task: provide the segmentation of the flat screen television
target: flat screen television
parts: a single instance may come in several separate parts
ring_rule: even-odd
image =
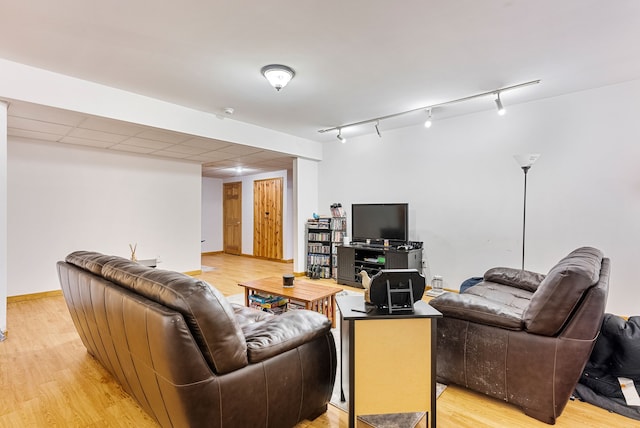
[[[352,204],[352,241],[359,242],[369,240],[374,243],[382,243],[385,239],[393,243],[406,243],[408,240],[408,203],[369,203],[367,204]]]

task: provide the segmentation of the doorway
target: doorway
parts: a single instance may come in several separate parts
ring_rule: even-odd
[[[278,260],[282,260],[283,256],[283,178],[274,178],[254,181],[254,223],[253,244],[254,256],[264,258]]]
[[[223,221],[224,225],[223,238],[223,251],[229,254],[240,255],[242,250],[241,241],[242,243],[242,182],[232,182],[228,183],[223,183]]]

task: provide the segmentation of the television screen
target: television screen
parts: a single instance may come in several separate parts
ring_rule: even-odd
[[[408,203],[377,203],[375,204],[352,204],[352,241],[364,241],[367,239],[374,241],[381,241],[386,239],[390,241],[408,242]]]

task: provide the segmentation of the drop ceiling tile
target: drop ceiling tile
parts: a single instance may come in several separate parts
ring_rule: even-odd
[[[153,154],[159,156],[175,158],[182,159],[183,159],[190,155],[184,153],[174,152],[164,150],[160,150],[158,151],[154,151]]]
[[[138,137],[150,140],[156,140],[168,143],[178,144],[187,140],[192,137],[187,135],[173,132],[153,129],[147,129],[137,135]]]
[[[67,136],[61,139],[60,142],[70,144],[86,146],[92,147],[103,148],[107,148],[113,145],[112,143],[108,142],[92,140]]]
[[[206,149],[194,147],[185,146],[181,144],[179,145],[174,145],[166,148],[166,151],[181,153],[189,155],[196,155],[204,153],[205,153],[209,150]]]
[[[258,148],[241,145],[230,145],[220,150],[220,151],[237,155],[246,155],[259,152],[263,150]]]
[[[221,161],[217,161],[214,166],[221,169],[226,168],[235,168],[243,165],[240,165],[236,162],[233,160],[225,160]]]
[[[58,141],[60,137],[59,135],[26,130],[21,129],[7,128],[7,135],[13,137],[18,137],[32,139],[48,141]]]
[[[142,132],[145,131],[145,127],[126,122],[104,118],[89,116],[79,126],[80,128],[122,135],[133,136]]]
[[[118,144],[111,147],[109,148],[111,149],[121,151],[147,154],[151,153],[155,150],[153,149],[137,146],[135,146],[123,144]]]
[[[12,116],[39,120],[44,122],[55,123],[71,126],[76,126],[82,122],[86,116],[82,114],[65,110],[59,109],[23,102],[12,101],[9,106],[8,115]]]
[[[225,153],[218,151],[213,151],[211,152],[207,152],[202,154],[191,156],[188,159],[206,162],[211,162],[224,160],[233,158],[235,157],[233,154]]]
[[[294,162],[290,159],[286,160],[269,160],[261,162],[257,164],[263,167],[279,167],[282,169],[287,169],[292,168]]]
[[[181,144],[186,146],[202,148],[210,150],[217,150],[228,146],[232,144],[224,141],[212,139],[195,138],[191,138]]]
[[[112,143],[112,144],[119,143],[125,140],[126,136],[115,134],[99,131],[92,130],[86,129],[76,128],[67,135],[74,137],[93,140]]]
[[[20,117],[8,116],[7,121],[8,122],[7,126],[11,128],[33,131],[51,134],[55,134],[59,136],[66,135],[72,128],[71,126],[63,125]]]
[[[173,144],[161,141],[156,140],[152,140],[144,138],[134,137],[124,139],[123,144],[131,146],[135,146],[155,150],[163,150],[173,145]]]
[[[277,152],[270,151],[266,151],[266,150],[261,152],[249,155],[249,156],[264,160],[277,159],[285,159],[292,160],[293,158],[292,156]]]

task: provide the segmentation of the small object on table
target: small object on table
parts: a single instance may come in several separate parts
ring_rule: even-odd
[[[283,274],[283,287],[288,288],[294,287],[294,275],[289,274],[285,274],[284,276]]]
[[[366,303],[371,303],[370,296],[370,286],[371,278],[369,277],[367,272],[363,270],[362,269],[359,273],[362,279],[362,285],[365,290],[364,295],[364,299]]]

